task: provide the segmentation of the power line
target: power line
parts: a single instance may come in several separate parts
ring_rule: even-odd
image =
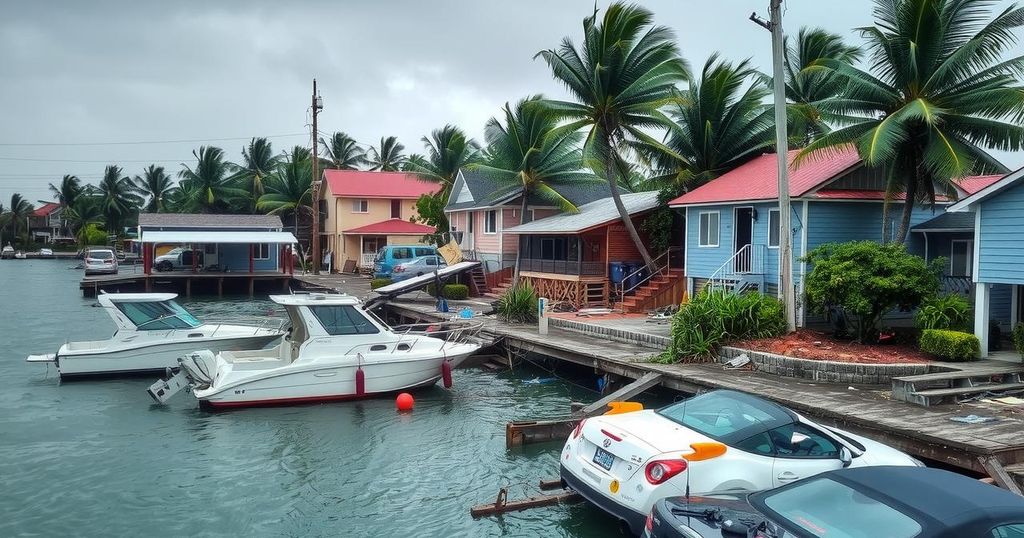
[[[257,137],[248,136],[242,137],[204,138],[188,139],[166,140],[132,141],[92,142],[45,143],[0,143],[0,147],[28,147],[51,146],[91,146],[114,145],[139,145],[154,144],[177,143],[200,142],[230,141],[237,140],[248,140],[254,138],[278,138],[300,136],[308,136],[308,132],[296,133],[280,134]]]
[[[195,158],[193,157],[178,159],[153,159],[131,160],[118,159],[96,160],[66,159],[25,158],[0,156],[0,160],[9,161],[34,162],[80,163],[104,163],[109,164],[132,163],[164,163],[169,162],[174,163],[178,163]]]

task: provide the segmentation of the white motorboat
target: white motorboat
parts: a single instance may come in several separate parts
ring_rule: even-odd
[[[97,295],[98,306],[104,308],[118,329],[108,340],[70,342],[63,344],[55,354],[30,355],[26,361],[37,363],[54,363],[61,377],[89,375],[105,375],[152,371],[164,372],[167,367],[178,367],[178,359],[197,349],[207,349],[218,351],[259,349],[284,336],[283,321],[265,317],[253,325],[203,323],[173,300],[178,296],[172,293],[118,293]]]
[[[41,248],[38,253],[38,256],[42,258],[52,258],[54,257],[54,253],[52,249],[48,248]]]
[[[8,259],[13,258],[15,254],[15,249],[9,244],[3,247],[0,251],[0,259]]]
[[[220,408],[356,399],[433,385],[441,378],[451,387],[451,370],[479,349],[479,344],[463,341],[480,327],[472,322],[452,322],[451,329],[440,324],[416,327],[390,327],[364,308],[357,298],[345,295],[302,294],[271,296],[271,300],[285,307],[291,322],[289,333],[277,347],[258,351],[220,352],[198,351],[181,360],[181,370],[176,374],[151,386],[148,393],[161,404],[187,385],[202,405]]]
[[[14,259],[27,259],[27,255],[22,251],[18,250],[14,255]]]

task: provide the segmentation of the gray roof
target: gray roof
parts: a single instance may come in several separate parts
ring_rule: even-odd
[[[946,212],[934,218],[912,227],[911,230],[917,232],[938,231],[942,230],[947,231],[973,231],[975,222],[975,214],[972,212]]]
[[[283,227],[280,217],[272,215],[224,214],[194,214],[172,213],[140,213],[138,221],[140,227],[170,227],[193,228],[255,228],[278,229]]]
[[[619,213],[615,206],[613,199],[609,196],[600,200],[579,206],[580,212],[575,214],[566,213],[544,218],[507,229],[507,233],[526,234],[577,233],[620,219]],[[621,194],[621,199],[628,213],[632,215],[656,208],[659,204],[657,191]]]
[[[450,211],[489,207],[505,204],[519,197],[522,192],[522,185],[507,185],[481,172],[462,169],[460,178],[453,187],[450,197],[445,210]],[[563,185],[557,191],[577,207],[609,196],[610,192],[605,182],[589,182]],[[472,196],[472,200],[459,202],[458,198],[461,192],[463,181]],[[549,206],[551,203],[531,195],[528,203],[532,206]]]

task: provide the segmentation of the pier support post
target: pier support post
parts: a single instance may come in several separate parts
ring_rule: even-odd
[[[148,274],[147,275],[144,279],[145,292],[150,293],[152,289],[152,281]]]
[[[249,284],[248,288],[250,297],[254,296],[254,284],[255,280],[254,278],[250,276],[248,280],[248,284]]]
[[[223,297],[223,289],[224,277],[219,277],[217,283],[217,292],[219,297]]]
[[[189,276],[185,279],[186,293],[185,291],[186,298],[192,297],[191,296],[192,279]]]

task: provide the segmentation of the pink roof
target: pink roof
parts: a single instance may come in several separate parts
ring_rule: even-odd
[[[726,202],[777,199],[778,195],[777,180],[777,158],[775,153],[762,155],[691,191],[671,201],[669,206]],[[860,159],[855,149],[850,146],[835,153],[821,153],[807,157],[797,168],[793,168],[793,160],[801,150],[790,150],[787,155],[790,166],[789,180],[790,184],[790,195],[794,197],[802,196],[859,163]]]
[[[33,217],[44,217],[48,215],[59,207],[59,204],[52,202],[47,202],[40,207],[35,209],[32,214]]]
[[[393,218],[386,220],[343,231],[342,234],[365,235],[371,234],[386,235],[424,235],[435,233],[435,228],[431,226],[420,224],[397,218]]]
[[[838,190],[823,189],[809,195],[814,198],[825,199],[842,199],[865,200],[885,200],[885,191],[871,190],[837,189]],[[906,193],[895,193],[892,199],[897,200],[905,200]],[[940,202],[948,201],[948,197],[937,193],[935,199]]]
[[[441,189],[441,185],[421,180],[416,175],[403,172],[389,172],[346,170],[329,169],[324,171],[324,177],[330,188],[330,192],[337,197],[379,198],[402,199],[415,199],[424,194],[435,193]]]
[[[972,195],[978,192],[1005,177],[1005,175],[985,175],[981,176],[967,176],[956,182],[968,195]]]

